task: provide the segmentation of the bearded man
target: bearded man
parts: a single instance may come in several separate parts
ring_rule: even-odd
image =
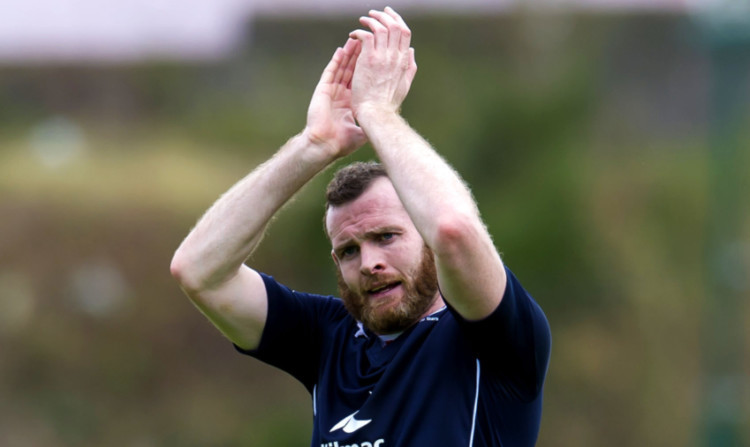
[[[308,109],[307,126],[272,157],[231,188],[206,213],[175,253],[170,270],[192,301],[240,351],[288,372],[303,383],[312,396],[314,421],[311,447],[534,446],[540,427],[543,385],[550,355],[550,329],[542,311],[500,259],[471,194],[461,178],[398,113],[416,72],[410,29],[396,12],[388,8],[359,19],[364,28],[353,31],[345,45],[337,50],[322,75]],[[274,214],[305,184],[333,162],[352,153],[369,140],[380,162],[354,163],[337,172],[328,187],[324,229],[331,242],[341,299],[294,291],[244,264],[259,242]]]

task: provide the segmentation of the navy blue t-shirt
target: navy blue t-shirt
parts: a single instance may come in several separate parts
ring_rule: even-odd
[[[361,326],[346,310],[340,299],[292,291],[266,275],[262,275],[268,294],[268,315],[259,347],[253,351],[238,350],[286,371],[303,383],[312,395],[314,417],[311,447],[359,447],[498,446],[515,447],[534,446],[538,435],[542,408],[542,390],[550,353],[549,325],[542,311],[507,268],[508,283],[501,304],[489,317],[477,322],[466,321],[449,306],[421,320],[388,344]]]

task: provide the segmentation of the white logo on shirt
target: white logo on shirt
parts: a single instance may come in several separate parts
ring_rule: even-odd
[[[354,417],[359,411],[359,410],[346,417],[336,424],[330,431],[331,432],[341,429],[346,433],[352,433],[360,429],[370,423],[373,419],[363,420],[359,420]]]

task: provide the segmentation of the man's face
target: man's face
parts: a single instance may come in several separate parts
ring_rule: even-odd
[[[338,268],[339,289],[346,307],[354,317],[376,333],[385,334],[402,331],[424,316],[436,302],[438,282],[432,252],[424,243],[399,199],[390,181],[386,177],[375,180],[361,196],[352,202],[329,209],[326,218],[326,227],[333,246],[332,256]]]

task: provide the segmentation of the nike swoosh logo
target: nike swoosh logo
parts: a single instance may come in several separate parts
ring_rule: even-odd
[[[346,433],[352,433],[360,429],[370,423],[373,419],[363,420],[359,420],[354,417],[359,411],[359,410],[346,417],[336,424],[330,431],[331,432],[341,429]]]

